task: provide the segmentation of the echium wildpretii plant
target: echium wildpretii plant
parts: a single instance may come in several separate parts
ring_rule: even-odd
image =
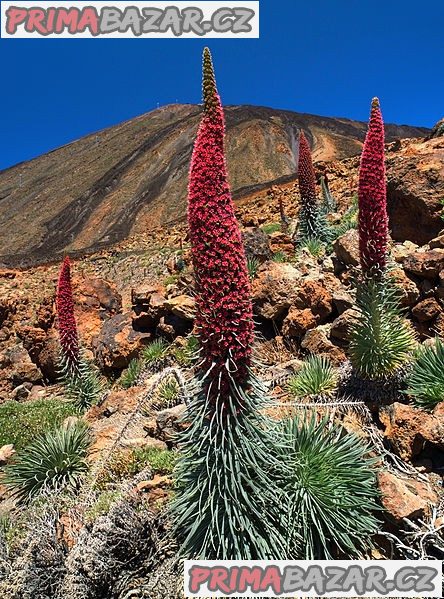
[[[59,275],[56,297],[56,306],[60,346],[60,373],[69,398],[81,409],[87,408],[97,400],[102,390],[102,384],[94,368],[83,356],[80,346],[76,320],[74,312],[74,303],[71,279],[71,269],[70,260],[67,255],[62,264]]]
[[[385,270],[387,262],[388,244],[388,224],[386,186],[385,153],[384,142],[385,138],[383,121],[378,98],[374,98],[372,102],[370,120],[362,153],[359,175],[359,186],[358,191],[359,213],[358,220],[360,261],[363,274],[372,277],[379,277]]]
[[[177,494],[171,508],[175,530],[181,542],[181,554],[189,558],[248,559],[276,558],[283,555],[284,534],[279,528],[281,517],[278,492],[271,479],[275,441],[260,410],[263,405],[263,390],[250,371],[253,336],[252,308],[247,264],[239,228],[235,217],[227,175],[224,151],[224,114],[217,90],[210,52],[205,48],[203,59],[203,87],[204,111],[194,148],[190,172],[188,200],[188,223],[195,277],[197,310],[196,323],[200,345],[200,360],[197,367],[197,382],[189,403],[185,420],[191,424],[180,436],[181,456],[176,471]]]
[[[384,128],[379,102],[376,97],[372,103],[370,120],[361,159],[359,178],[359,214],[358,221],[361,274],[357,290],[357,306],[359,310],[359,318],[351,336],[350,351],[351,362],[359,377],[375,381],[383,381],[397,376],[411,358],[411,353],[415,346],[415,339],[411,329],[403,318],[399,298],[399,292],[390,275],[390,271],[387,267],[388,255],[388,227],[385,167]],[[399,384],[399,376],[395,386]]]
[[[309,241],[316,239],[322,242],[328,242],[330,239],[330,229],[325,218],[325,214],[321,211],[317,196],[316,185],[316,178],[313,165],[310,147],[305,135],[301,130],[299,140],[298,180],[300,195],[300,207],[298,224],[294,236],[294,240],[298,246],[303,246]]]
[[[61,356],[64,364],[64,371],[73,373],[78,370],[80,359],[79,339],[74,311],[74,304],[71,277],[71,266],[69,257],[67,255],[62,264],[59,275],[56,298],[56,305]]]

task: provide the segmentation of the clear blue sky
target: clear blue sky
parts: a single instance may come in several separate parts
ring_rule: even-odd
[[[213,52],[220,91],[225,104],[255,104],[325,115],[367,120],[371,97],[380,96],[386,122],[431,126],[444,115],[444,2],[440,0],[261,0],[261,36],[259,40],[163,40],[139,39],[117,40],[0,40],[0,62],[2,70],[2,89],[0,97],[0,169],[35,156],[94,131],[117,123],[165,104],[174,102],[193,103],[200,101],[200,52],[207,42]]]

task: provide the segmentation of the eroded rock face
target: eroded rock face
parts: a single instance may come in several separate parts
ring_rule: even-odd
[[[403,264],[405,271],[421,278],[432,280],[437,279],[441,271],[444,270],[444,249],[431,249],[433,250],[415,252],[411,254],[405,259]]]
[[[161,318],[166,314],[166,291],[164,286],[146,286],[136,290],[132,290],[131,298],[133,311],[133,325],[136,330],[148,332],[154,331]]]
[[[433,320],[442,312],[441,307],[437,301],[433,298],[427,298],[420,302],[412,309],[412,313],[415,318],[420,322],[428,322]]]
[[[330,325],[323,325],[310,330],[306,333],[301,343],[301,347],[310,353],[323,355],[329,357],[332,362],[337,365],[341,364],[345,359],[345,354],[343,350],[333,344],[328,335],[330,327]]]
[[[301,280],[301,273],[289,263],[280,263],[268,262],[259,270],[257,278],[252,282],[252,294],[255,313],[259,316],[269,320],[278,320],[284,318],[288,310],[297,298]]]
[[[359,313],[356,309],[351,308],[346,310],[336,318],[332,324],[330,333],[332,337],[341,341],[348,341],[351,333],[353,329],[356,325],[358,321]]]
[[[100,368],[105,371],[114,370],[118,370],[126,368],[131,360],[137,357],[141,349],[149,342],[152,337],[151,333],[144,333],[134,330],[132,324],[132,313],[117,314],[104,323],[99,334],[93,341],[93,349],[94,355]]]
[[[358,266],[359,264],[359,240],[358,231],[354,229],[351,229],[335,241],[333,248],[337,258],[345,265]]]
[[[317,323],[317,318],[309,308],[300,309],[295,306],[291,306],[287,317],[284,319],[282,327],[282,334],[286,337],[293,337],[300,338],[310,329],[314,328]]]
[[[420,245],[424,245],[437,236],[444,224],[441,218],[442,208],[441,202],[444,195],[444,144],[442,139],[435,139],[424,143],[407,144],[397,155],[387,154],[387,201],[390,224],[393,239],[399,241],[410,240]]]
[[[42,380],[43,376],[41,371],[32,361],[29,354],[20,342],[5,352],[3,361],[5,366],[9,366],[11,370],[11,379],[14,386],[18,386],[26,382],[32,383],[36,383]]]
[[[435,447],[436,459],[440,459],[438,455],[444,451],[444,406],[438,405],[432,414],[407,404],[395,403],[380,410],[380,420],[385,428],[384,435],[393,450],[398,456],[407,461],[411,461],[421,455],[428,444]]]
[[[272,257],[272,252],[270,246],[268,235],[258,227],[250,227],[243,230],[242,237],[247,258],[257,260],[261,263],[265,262]]]
[[[103,321],[121,312],[122,306],[122,298],[115,285],[101,278],[74,278],[74,285],[75,311],[77,324],[81,341],[83,345],[89,347],[94,337],[99,334]]]
[[[388,471],[382,471],[378,473],[378,483],[381,494],[381,500],[390,517],[397,523],[401,523],[404,518],[420,518],[422,519],[430,513],[432,507],[438,503],[438,496],[431,486],[423,482],[410,478],[401,478]]]

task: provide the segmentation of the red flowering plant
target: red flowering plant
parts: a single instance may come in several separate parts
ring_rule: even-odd
[[[359,175],[359,216],[358,220],[359,232],[359,246],[361,267],[363,274],[370,276],[374,275],[379,276],[385,269],[387,261],[388,239],[388,224],[386,190],[385,156],[384,139],[384,127],[379,99],[373,98],[369,124],[362,153]]]
[[[79,343],[76,320],[74,313],[74,304],[71,279],[71,266],[69,257],[67,255],[62,264],[59,275],[56,297],[56,304],[60,345],[63,358],[68,368],[73,371],[77,370],[80,360]]]
[[[325,218],[325,214],[321,212],[317,196],[316,183],[316,178],[312,159],[311,150],[307,138],[302,130],[299,137],[298,180],[300,195],[300,205],[298,225],[295,232],[295,241],[298,246],[302,246],[311,241],[329,242],[331,234],[328,224]]]
[[[266,419],[260,412],[264,399],[264,389],[250,371],[253,336],[252,304],[246,258],[240,231],[235,216],[227,175],[224,148],[225,125],[224,114],[216,86],[210,51],[205,48],[203,58],[203,83],[204,111],[195,143],[190,172],[188,200],[188,220],[195,279],[197,312],[196,323],[200,347],[196,386],[192,391],[186,418],[191,424],[180,436],[181,455],[176,472],[177,493],[171,509],[176,531],[182,543],[182,554],[191,558],[246,559],[265,559],[282,555],[283,534],[279,530],[280,517],[277,495],[270,473],[274,463],[273,448],[275,441]]]
[[[56,306],[60,346],[60,373],[68,396],[80,410],[88,407],[97,400],[102,390],[102,383],[92,365],[83,357],[80,346],[78,333],[74,310],[74,303],[71,278],[71,264],[68,255],[62,263],[59,275],[56,296]]]
[[[406,364],[410,361],[412,352],[416,344],[414,334],[403,317],[400,302],[399,291],[387,268],[388,246],[388,224],[386,194],[384,127],[379,101],[376,97],[372,102],[370,120],[361,158],[358,195],[359,203],[358,225],[361,274],[357,289],[357,304],[359,315],[357,324],[353,329],[350,342],[350,361],[359,380],[365,379],[379,383],[374,389],[374,399],[391,396],[395,399],[399,399]],[[369,397],[368,388],[364,386],[365,394]]]

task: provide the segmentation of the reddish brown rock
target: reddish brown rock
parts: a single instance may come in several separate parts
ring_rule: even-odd
[[[438,237],[435,238],[430,241],[429,244],[430,249],[444,249],[444,231],[441,231]]]
[[[272,257],[272,252],[270,246],[268,235],[261,229],[257,227],[247,227],[242,232],[242,238],[247,258],[256,260],[261,263],[265,262]]]
[[[276,231],[269,235],[270,246],[273,254],[280,252],[286,252],[284,253],[294,254],[294,245],[291,236],[285,233],[280,231]]]
[[[195,308],[196,304],[195,299],[191,297],[186,295],[181,295],[167,300],[164,305],[165,309],[173,314],[178,317],[189,321],[193,321],[195,317]]]
[[[412,310],[412,314],[418,321],[423,322],[427,322],[432,320],[436,318],[441,312],[441,307],[437,301],[433,298],[427,298],[416,305]]]
[[[42,380],[43,376],[39,368],[32,361],[28,353],[21,343],[19,343],[7,349],[2,360],[4,366],[10,366],[10,378],[14,387],[18,386],[25,382],[36,383]]]
[[[351,332],[358,321],[359,312],[354,309],[348,309],[343,312],[332,324],[330,333],[333,338],[343,341],[348,341],[350,337]]]
[[[378,483],[381,494],[381,500],[384,507],[393,520],[399,523],[404,519],[423,518],[430,513],[431,507],[437,504],[438,500],[438,496],[431,486],[419,481],[413,479],[401,478],[388,471],[382,471],[378,473]]]
[[[359,240],[358,231],[354,229],[351,229],[335,241],[333,247],[336,256],[343,264],[348,265],[355,266],[359,265]]]
[[[282,327],[282,334],[286,337],[302,337],[308,330],[313,328],[316,326],[318,319],[309,308],[300,309],[292,305],[287,316],[284,320]]]
[[[416,283],[407,276],[404,270],[400,268],[395,268],[390,273],[394,279],[398,287],[400,294],[401,305],[406,308],[415,305],[418,300],[420,296],[420,293]]]
[[[379,416],[382,424],[385,428],[384,435],[397,455],[406,461],[410,461],[420,455],[427,443],[429,443],[440,451],[444,451],[444,411],[439,405],[432,414],[412,406],[399,403],[395,403],[381,409]]]
[[[410,240],[420,245],[424,245],[439,234],[443,226],[441,217],[442,209],[441,201],[444,196],[444,146],[439,138],[424,143],[409,143],[404,145],[401,151],[393,155],[387,154],[387,203],[391,229],[393,238],[398,241]]]
[[[94,337],[98,335],[102,327],[103,322],[121,311],[122,305],[122,299],[116,288],[112,283],[99,278],[74,278],[74,285],[75,311],[77,324],[79,331],[79,335],[83,346],[90,347]]]
[[[323,355],[329,357],[332,362],[339,365],[345,361],[346,357],[344,351],[332,343],[328,337],[323,326],[317,327],[319,328],[309,330],[305,335],[301,343],[301,347],[311,353]]]
[[[148,332],[153,331],[161,319],[166,313],[166,298],[158,291],[153,291],[151,294],[140,297],[133,293],[133,326],[136,330]]]
[[[313,314],[318,317],[318,322],[323,322],[332,312],[332,307],[333,301],[331,293],[326,289],[322,283],[312,280],[307,280],[302,283],[300,288],[294,305],[300,309],[310,308]]]
[[[151,333],[144,333],[134,330],[132,324],[132,316],[130,312],[123,314],[119,314],[105,321],[99,334],[93,341],[93,352],[99,366],[102,370],[107,371],[116,369],[118,370],[126,368],[131,360],[137,356],[142,348],[149,342],[152,337]]]
[[[252,283],[252,295],[254,310],[257,315],[269,320],[278,320],[285,317],[287,311],[297,298],[299,289],[301,282],[301,273],[289,263],[281,263],[267,262],[260,268],[257,276]]]
[[[439,274],[444,268],[444,249],[434,249],[423,252],[416,252],[408,256],[405,260],[403,264],[405,271],[422,278],[429,279],[434,279],[438,278]]]
[[[342,288],[338,288],[337,290],[333,291],[332,296],[333,304],[339,314],[340,314],[351,308],[355,305],[355,300],[349,292]]]

